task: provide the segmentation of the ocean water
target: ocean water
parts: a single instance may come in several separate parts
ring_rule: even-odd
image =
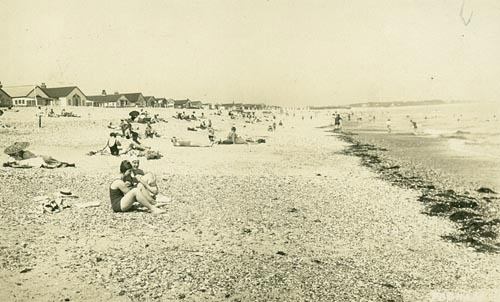
[[[487,103],[458,103],[442,105],[380,108],[356,108],[352,109],[353,116],[350,122],[345,123],[348,128],[361,132],[374,132],[387,133],[387,119],[391,119],[392,135],[413,135],[432,138],[441,138],[447,142],[450,154],[464,156],[488,158],[500,162],[500,103]],[[418,126],[416,134],[413,133],[413,127],[410,120],[416,121]]]
[[[457,179],[470,181],[478,185],[490,186],[500,190],[500,102],[498,103],[458,103],[439,105],[400,107],[363,107],[341,112],[344,123],[344,130],[356,133],[373,143],[393,149],[393,153],[399,157],[406,157],[430,168],[446,172]],[[387,119],[391,120],[391,134],[387,130]],[[417,122],[418,127],[415,134],[411,120]],[[350,112],[351,122],[346,118]]]

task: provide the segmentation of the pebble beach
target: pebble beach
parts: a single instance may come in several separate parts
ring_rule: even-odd
[[[0,129],[0,149],[18,141],[31,142],[28,150],[77,164],[75,168],[47,169],[17,169],[0,167],[1,206],[0,211],[0,301],[367,301],[496,301],[500,295],[500,255],[496,252],[480,252],[473,246],[444,239],[447,235],[456,233],[462,225],[439,215],[426,215],[427,206],[418,199],[423,195],[420,189],[391,182],[357,156],[345,152],[354,142],[342,138],[343,134],[334,132],[330,117],[301,112],[287,115],[275,113],[284,125],[272,133],[267,130],[272,120],[269,116],[254,124],[205,111],[206,119],[212,120],[218,138],[224,138],[232,125],[245,138],[265,138],[265,144],[219,145],[203,148],[174,147],[169,138],[177,137],[208,143],[206,131],[186,131],[196,123],[173,119],[174,109],[148,108],[151,114],[157,113],[169,122],[152,125],[162,137],[141,140],[164,156],[156,160],[141,159],[141,168],[157,175],[160,191],[171,199],[166,206],[167,214],[153,215],[142,210],[113,214],[109,200],[109,183],[118,176],[119,163],[128,156],[86,155],[104,147],[110,131],[106,125],[127,116],[128,109],[75,108],[80,118],[44,118],[39,129],[34,108],[20,108],[18,112],[8,112],[1,118],[10,128]],[[53,194],[67,187],[75,197],[67,199],[67,207],[56,213],[42,213],[34,200],[38,197]],[[90,202],[99,204],[91,207],[78,206]],[[2,163],[8,157],[2,153]]]

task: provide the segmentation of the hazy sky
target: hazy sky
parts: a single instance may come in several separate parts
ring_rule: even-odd
[[[100,94],[101,90],[127,92],[142,92],[146,95],[179,99],[186,98],[210,102],[263,102],[286,106],[323,105],[382,100],[391,101],[429,99],[433,98],[486,100],[500,101],[500,0],[465,0],[464,15],[466,19],[473,12],[470,23],[466,26],[460,16],[463,0],[363,0],[291,1],[229,0],[225,1],[153,0],[132,1],[120,0],[75,1],[69,0],[1,0],[0,7],[2,14],[0,21],[0,80],[5,87],[46,82],[48,86],[77,85],[88,95]]]

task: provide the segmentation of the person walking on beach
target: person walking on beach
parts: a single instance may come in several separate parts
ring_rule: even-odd
[[[137,187],[131,188],[131,184],[125,180],[133,173],[133,165],[127,160],[123,160],[120,165],[120,177],[116,179],[110,184],[109,191],[112,208],[114,212],[125,212],[131,209],[134,202],[138,202],[150,210],[151,213],[156,214],[161,214],[167,211],[160,209],[154,205],[155,201],[153,197],[148,193],[145,190],[155,191],[154,187],[157,186],[155,182],[148,181],[143,177],[136,177],[138,181],[144,188]]]
[[[38,117],[39,127],[40,129],[42,125],[42,117],[44,114],[44,113],[41,108],[41,106],[38,106],[38,111],[36,115]]]
[[[340,131],[342,131],[342,119],[340,115],[341,114],[337,114],[335,117],[334,126],[335,126],[335,130]]]
[[[392,130],[391,127],[391,120],[392,119],[388,118],[386,123],[388,134],[390,134]]]
[[[417,133],[417,127],[418,129],[417,124],[415,121],[411,120],[409,121],[412,123],[413,129],[413,134],[416,135]]]

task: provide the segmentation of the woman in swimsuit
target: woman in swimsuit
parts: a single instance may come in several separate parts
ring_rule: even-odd
[[[130,209],[136,201],[148,208],[153,214],[158,214],[165,213],[166,211],[158,208],[153,204],[155,201],[152,195],[145,191],[155,192],[155,187],[150,185],[148,180],[138,175],[136,177],[141,186],[130,188],[131,184],[124,179],[130,177],[133,172],[133,167],[129,160],[125,160],[121,162],[120,169],[120,178],[113,181],[111,184],[109,189],[112,208],[114,212],[124,212]]]

